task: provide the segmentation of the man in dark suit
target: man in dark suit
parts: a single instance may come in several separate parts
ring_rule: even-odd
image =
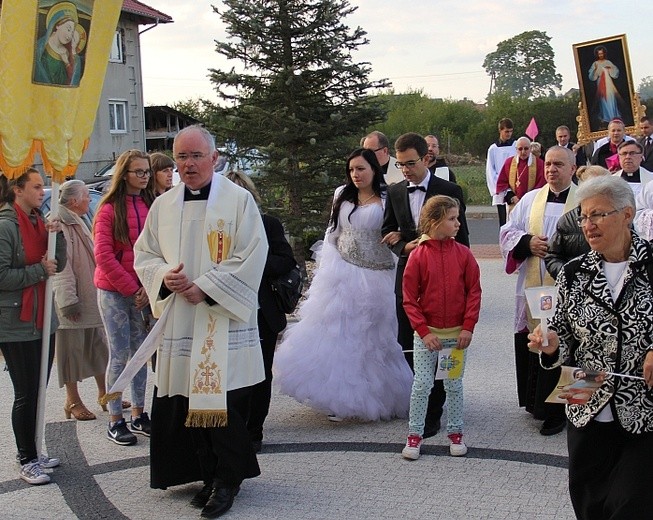
[[[575,160],[577,168],[581,166],[587,166],[587,157],[582,146],[576,144],[570,141],[571,135],[569,127],[562,125],[557,127],[555,133],[556,140],[559,146],[565,147],[571,150],[575,155]],[[577,182],[574,174],[574,182]]]
[[[639,122],[639,127],[643,135],[638,141],[642,146],[644,150],[641,166],[642,167],[649,171],[653,171],[653,126],[650,121],[649,116],[643,116]]]
[[[457,199],[460,205],[460,228],[455,240],[469,247],[469,237],[462,191],[458,185],[434,176],[427,168],[428,145],[423,137],[415,133],[408,133],[399,137],[395,144],[397,164],[403,173],[405,180],[388,187],[384,219],[382,230],[383,240],[398,257],[395,289],[398,324],[398,341],[404,350],[412,350],[414,332],[403,308],[402,285],[403,274],[410,252],[417,246],[418,238],[417,225],[421,208],[426,200],[435,195],[447,195]],[[436,379],[429,401],[423,438],[435,435],[439,429],[445,395],[442,381]],[[413,353],[406,353],[406,358],[412,369],[413,363]]]

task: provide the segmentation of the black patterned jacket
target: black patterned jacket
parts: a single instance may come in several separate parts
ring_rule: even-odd
[[[648,244],[634,233],[622,290],[614,303],[602,266],[601,256],[593,250],[582,256],[572,280],[567,280],[568,270],[562,269],[557,279],[558,301],[556,312],[549,326],[558,333],[560,340],[557,365],[571,356],[567,364],[590,370],[604,371],[641,376],[644,359],[648,351],[653,350],[653,292],[646,265],[653,261]],[[653,392],[649,390],[644,381],[610,376],[592,396],[586,405],[567,405],[567,417],[577,427],[583,427],[607,405],[611,406],[613,415],[624,430],[635,434],[653,431]],[[543,366],[547,361],[548,356],[542,356]]]

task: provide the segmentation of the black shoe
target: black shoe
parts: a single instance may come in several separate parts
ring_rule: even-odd
[[[200,491],[191,499],[190,504],[194,507],[201,508],[205,507],[213,491],[213,487],[212,483],[206,483]]]
[[[431,424],[426,424],[424,430],[424,432],[422,436],[423,439],[429,438],[435,436],[439,431],[441,427],[441,422],[438,418],[438,420]]]
[[[202,510],[201,517],[206,518],[217,518],[229,510],[232,506],[235,497],[239,490],[239,486],[235,487],[219,487],[215,488],[206,504]]]
[[[557,417],[545,419],[542,426],[540,430],[541,435],[548,436],[554,435],[562,432],[564,428],[566,423],[566,419]]]
[[[261,451],[262,447],[262,441],[260,440],[256,440],[258,441],[252,441],[252,448],[255,453],[259,453]]]

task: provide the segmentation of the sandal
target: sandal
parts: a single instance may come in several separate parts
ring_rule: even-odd
[[[122,404],[122,409],[128,409],[132,407],[132,403],[130,401],[124,400],[120,403]],[[106,404],[102,404],[101,399],[103,398],[98,398],[98,403],[101,407],[103,411],[107,412],[107,406]]]
[[[79,402],[78,403],[66,404],[64,406],[65,419],[70,419],[72,415],[76,420],[81,421],[95,420],[96,416],[85,407],[83,403]]]

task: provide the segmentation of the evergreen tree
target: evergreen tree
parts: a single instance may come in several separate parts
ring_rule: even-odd
[[[217,52],[238,63],[228,71],[211,69],[210,77],[225,106],[216,107],[213,130],[228,142],[234,143],[239,155],[252,151],[264,174],[256,180],[268,210],[281,216],[292,236],[300,238],[309,230],[320,235],[325,227],[333,188],[344,181],[345,157],[371,124],[381,121],[386,116],[382,104],[370,95],[372,90],[387,87],[387,81],[369,81],[370,64],[353,62],[352,54],[358,47],[369,43],[362,28],[351,29],[341,21],[356,9],[345,0],[223,0],[224,8],[214,8],[226,26],[228,36],[225,41],[217,41]]]

